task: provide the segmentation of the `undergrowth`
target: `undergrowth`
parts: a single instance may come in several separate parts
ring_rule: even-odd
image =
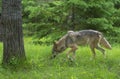
[[[106,54],[107,56],[105,59],[102,54],[102,53],[96,50],[97,56],[95,60],[90,60],[92,54],[89,48],[90,47],[79,47],[79,48],[76,52],[76,60],[72,61],[74,62],[69,61],[66,57],[66,53],[69,49],[60,54],[54,59],[50,59],[52,47],[52,45],[36,45],[31,42],[32,39],[28,38],[26,38],[25,41],[25,47],[27,59],[23,64],[15,66],[7,67],[2,67],[4,66],[0,65],[0,75],[2,79],[120,79],[120,60],[119,45],[112,45],[112,50],[106,50]],[[0,59],[2,62],[2,44],[0,44]]]

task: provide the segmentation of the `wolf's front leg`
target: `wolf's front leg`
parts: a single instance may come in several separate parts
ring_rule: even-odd
[[[76,51],[74,51],[72,57],[73,60],[77,59],[76,58]]]
[[[72,45],[74,46],[70,46],[71,50],[67,52],[67,58],[71,60],[73,60],[75,59],[75,52],[78,48],[77,45]],[[69,55],[71,52],[73,53],[72,58],[73,59],[71,59]]]
[[[67,58],[70,59],[70,54],[72,51],[72,49],[68,51],[67,54]]]

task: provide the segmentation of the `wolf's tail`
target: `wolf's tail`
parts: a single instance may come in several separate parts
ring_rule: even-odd
[[[100,45],[108,49],[112,49],[111,45],[109,43],[106,39],[106,38],[101,36],[100,43]]]

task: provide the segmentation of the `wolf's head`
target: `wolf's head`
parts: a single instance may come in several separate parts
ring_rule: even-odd
[[[63,43],[59,42],[54,42],[52,50],[52,58],[55,58],[59,53],[63,52],[66,48]]]

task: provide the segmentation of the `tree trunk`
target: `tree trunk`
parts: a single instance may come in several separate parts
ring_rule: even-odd
[[[1,15],[0,18],[0,42],[4,41],[3,40],[3,27],[1,21]]]
[[[73,30],[75,29],[75,12],[74,3],[72,6],[71,12],[72,10],[71,17],[72,15],[71,20],[71,26],[70,26],[72,31]]]
[[[3,50],[3,63],[7,63],[7,64],[14,58],[16,58],[18,60],[25,60],[26,58],[24,48],[23,36],[22,27],[22,20],[21,5],[21,0],[2,0],[2,22],[4,30],[4,39],[3,44],[4,42],[3,47],[4,47]]]
[[[68,30],[75,30],[75,5],[73,4],[71,4],[69,11],[69,16],[68,14],[67,18],[65,22],[67,21],[67,23],[70,29]],[[64,22],[64,24],[65,24],[65,23]]]

